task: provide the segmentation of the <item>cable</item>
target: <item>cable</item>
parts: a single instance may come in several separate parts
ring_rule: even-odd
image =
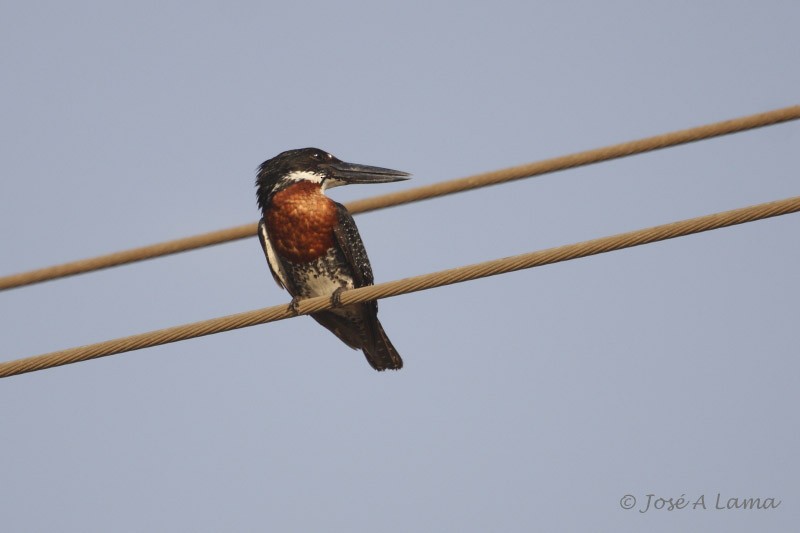
[[[340,299],[343,305],[390,297],[447,285],[593,255],[753,221],[800,211],[800,196],[685,220],[577,243],[398,280],[343,292]],[[294,315],[284,304],[159,330],[7,362],[0,364],[0,378],[130,351],[285,319]],[[306,314],[331,308],[329,297],[318,297],[300,301],[299,314]]]
[[[800,119],[800,104],[766,112],[604,147],[462,178],[351,202],[347,206],[351,213],[361,213],[469,190],[624,157],[780,123]],[[61,264],[21,273],[0,277],[0,290],[4,290],[112,267],[152,258],[214,245],[255,235],[257,226],[253,223],[193,236]]]
[[[99,270],[190,250],[197,249],[238,239],[256,234],[257,224],[253,223],[203,234],[163,242],[57,265],[21,273],[0,277],[0,291],[29,285],[56,279]]]

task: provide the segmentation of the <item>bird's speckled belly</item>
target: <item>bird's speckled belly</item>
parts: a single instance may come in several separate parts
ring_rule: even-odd
[[[292,280],[299,293],[294,295],[301,298],[307,298],[330,295],[339,288],[348,289],[354,288],[353,277],[341,267],[344,263],[344,259],[335,248],[330,248],[325,255],[309,262],[298,264],[288,260],[285,264],[287,274]]]

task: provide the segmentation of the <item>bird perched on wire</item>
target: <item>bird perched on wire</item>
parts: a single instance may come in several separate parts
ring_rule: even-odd
[[[372,285],[374,280],[370,262],[353,218],[344,206],[331,200],[324,194],[327,189],[341,185],[396,182],[407,179],[409,173],[378,167],[347,163],[320,149],[305,148],[286,151],[260,164],[256,180],[258,204],[262,212],[258,234],[272,274],[276,282],[293,296],[291,306],[296,312],[299,299],[330,295],[335,308],[310,314],[313,318],[353,349],[361,349],[370,365],[377,370],[400,369],[403,364],[401,357],[388,338],[377,316],[378,307],[376,301],[340,306],[339,295],[344,290]]]

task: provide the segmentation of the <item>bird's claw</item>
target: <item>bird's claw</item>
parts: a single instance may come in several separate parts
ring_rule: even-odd
[[[331,294],[330,301],[333,308],[341,307],[341,293],[345,290],[343,287],[339,287]]]
[[[289,305],[288,304],[288,309],[293,315],[297,316],[299,313],[300,300],[297,296],[293,297]]]

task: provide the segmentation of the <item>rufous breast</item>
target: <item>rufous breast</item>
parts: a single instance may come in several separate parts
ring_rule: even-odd
[[[280,191],[273,196],[265,220],[270,241],[278,254],[284,258],[295,263],[305,263],[313,261],[322,256],[334,245],[334,229],[338,222],[337,209],[335,203],[324,195],[320,185],[311,182],[301,181]]]

